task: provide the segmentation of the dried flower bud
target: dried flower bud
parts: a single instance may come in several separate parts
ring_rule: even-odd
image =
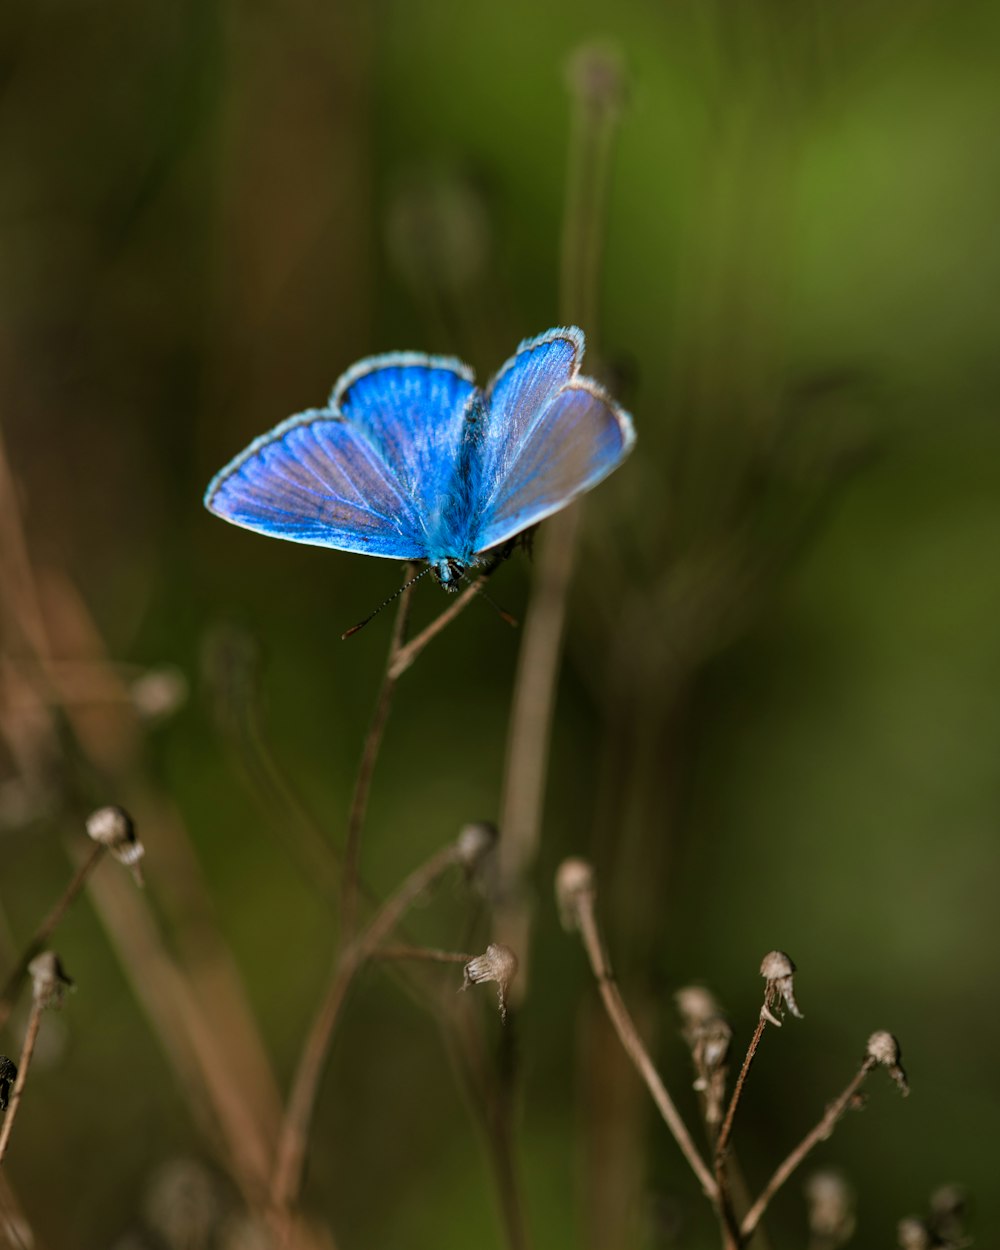
[[[164,720],[174,713],[186,702],[188,695],[188,681],[181,669],[170,666],[149,669],[130,684],[129,692],[132,703],[138,713],[143,719],[153,722]]]
[[[793,980],[795,965],[788,955],[780,951],[775,950],[768,953],[762,961],[760,971],[766,982],[764,1003],[761,1010],[761,1015],[772,1023],[780,1026],[780,1021],[770,1009],[777,1004],[779,1011],[783,1013],[786,1009],[795,1017],[802,1018],[802,1014],[798,1008],[794,995]]]
[[[563,861],[557,870],[555,882],[556,899],[562,925],[568,931],[574,931],[579,927],[578,910],[580,903],[585,899],[593,900],[596,893],[595,876],[592,865],[582,858],[572,857]]]
[[[496,982],[498,986],[498,1000],[501,1019],[506,1022],[508,990],[518,970],[518,958],[510,947],[500,944],[491,943],[484,954],[473,959],[465,965],[462,990],[468,989],[471,985],[487,982]]]
[[[627,100],[627,81],[621,54],[612,46],[600,42],[585,44],[574,50],[567,63],[567,82],[571,92],[585,109],[597,115],[615,117],[620,114]]]
[[[674,1000],[686,1030],[699,1028],[707,1022],[722,1015],[722,1011],[715,997],[707,988],[696,985],[682,987],[674,993]]]
[[[161,1164],[151,1176],[144,1195],[143,1210],[149,1224],[158,1234],[158,1241],[172,1250],[191,1250],[212,1245],[226,1212],[226,1192],[217,1177],[199,1161],[189,1158],[177,1158]]]
[[[868,1039],[866,1057],[869,1062],[887,1067],[890,1076],[897,1085],[904,1096],[910,1092],[905,1072],[900,1063],[900,1048],[897,1039],[889,1032],[883,1030],[874,1032]]]
[[[854,1195],[852,1188],[838,1172],[830,1170],[816,1171],[805,1181],[804,1190],[808,1207],[808,1217],[809,1229],[816,1241],[831,1250],[847,1242],[853,1234],[855,1226]]]
[[[17,1077],[17,1066],[8,1056],[0,1055],[0,1110],[7,1110],[11,1089]]]
[[[961,1185],[948,1184],[939,1188],[932,1194],[930,1202],[931,1214],[930,1222],[939,1241],[946,1245],[952,1246],[966,1243],[965,1225],[968,1207],[968,1193]]]
[[[145,853],[143,844],[137,838],[131,816],[125,809],[116,805],[110,805],[98,809],[89,816],[86,823],[87,832],[91,839],[107,847],[114,857],[131,869],[138,884],[142,883],[140,861]]]
[[[73,988],[73,982],[65,972],[56,954],[47,950],[35,957],[28,965],[28,972],[32,979],[34,1001],[42,1007],[57,1006],[61,1003],[65,990]]]
[[[897,1238],[899,1247],[903,1250],[930,1250],[934,1244],[932,1234],[923,1221],[913,1216],[900,1220],[897,1226]]]
[[[498,832],[496,826],[488,822],[474,822],[464,826],[460,832],[456,844],[456,859],[470,877],[475,874],[494,850],[498,840]]]

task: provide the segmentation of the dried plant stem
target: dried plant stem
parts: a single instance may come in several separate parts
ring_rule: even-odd
[[[306,1145],[321,1078],[340,1011],[356,974],[398,924],[408,909],[433,882],[459,860],[456,844],[449,844],[412,872],[376,913],[365,929],[342,951],[307,1036],[293,1081],[279,1138],[271,1189],[272,1206],[280,1213],[286,1213],[296,1200],[300,1189]]]
[[[475,957],[471,954],[460,952],[454,952],[418,946],[395,945],[393,946],[384,946],[372,954],[371,959],[390,961],[408,960],[454,964],[466,964]]]
[[[623,1046],[645,1083],[664,1121],[712,1204],[718,1204],[719,1189],[710,1169],[702,1157],[641,1040],[618,989],[604,946],[595,914],[593,894],[583,894],[576,899],[576,919],[583,944],[596,979],[605,1008]]]
[[[717,1174],[724,1166],[725,1158],[732,1133],[734,1120],[748,1074],[768,1022],[767,1018],[762,1011],[749,1045],[729,1103],[728,1109],[715,1144],[715,1154]]]
[[[504,1080],[504,1073],[498,1074],[489,1054],[475,1013],[471,1010],[468,1000],[452,994],[436,1014],[448,1055],[468,1108],[482,1135],[493,1180],[507,1250],[525,1250],[529,1243],[516,1164],[513,1129],[510,1115],[511,1099],[498,1082]],[[503,1033],[503,1042],[508,1044],[512,1031],[510,1023]]]
[[[827,1108],[823,1116],[817,1124],[789,1154],[776,1170],[753,1205],[743,1218],[740,1227],[741,1238],[744,1243],[752,1237],[771,1200],[816,1145],[829,1137],[840,1119],[850,1107],[861,1086],[869,1074],[877,1065],[877,1060],[866,1056],[858,1071],[843,1091]]]
[[[390,661],[387,671],[387,678],[395,682],[411,666],[419,655],[432,640],[453,620],[465,609],[475,596],[481,592],[491,574],[487,573],[479,577],[455,598],[449,606],[423,630],[407,643],[398,647]]]
[[[80,893],[106,849],[103,844],[95,844],[79,865],[60,898],[42,922],[25,948],[0,992],[0,1029],[4,1026],[9,1018],[16,997],[27,975],[29,963],[48,945],[50,938],[68,909]]]
[[[20,1056],[18,1063],[18,1072],[0,1132],[0,1163],[2,1163],[6,1153],[23,1092],[38,1034],[44,1003],[40,997],[36,996],[33,1001]]]
[[[0,1245],[11,1250],[41,1250],[41,1243],[37,1234],[30,1224],[16,1196],[4,1175],[0,1174]]]
[[[373,715],[365,741],[354,787],[348,819],[344,853],[341,905],[341,932],[344,945],[350,942],[355,928],[359,886],[360,842],[373,777],[398,678],[391,674],[393,662],[402,647],[412,598],[414,566],[408,565],[393,626],[386,666]]]

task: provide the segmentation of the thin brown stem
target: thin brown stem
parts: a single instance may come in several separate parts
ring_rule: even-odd
[[[385,670],[372,719],[365,741],[353,791],[345,841],[341,905],[341,924],[342,940],[345,946],[351,941],[355,927],[359,887],[360,843],[374,771],[378,757],[398,678],[392,674],[392,666],[403,644],[412,596],[413,565],[407,567],[407,576],[400,593]]]
[[[103,854],[105,846],[99,843],[94,845],[87,856],[82,860],[62,894],[38,928],[26,946],[0,992],[0,1029],[6,1024],[20,988],[27,976],[29,963],[47,946],[52,935],[68,909],[80,893]]]
[[[424,947],[408,945],[384,946],[372,954],[371,959],[390,961],[407,960],[454,964],[465,964],[471,961],[475,956],[461,952],[454,952]]]
[[[762,1012],[750,1042],[721,1128],[715,1146],[717,1167],[723,1164],[732,1133],[734,1119],[742,1094],[748,1073],[754,1059],[768,1021],[766,1016]]]
[[[527,992],[532,916],[520,884],[537,857],[567,608],[580,526],[579,502],[549,520],[538,558],[519,656],[509,722],[500,818],[498,911],[495,926],[496,940],[517,950],[523,964],[515,992],[515,1002]],[[560,273],[560,314],[565,323],[584,325],[594,347],[598,330],[599,279],[613,147],[618,123],[621,68],[616,57],[605,49],[585,46],[575,52],[568,70],[573,101]]]
[[[576,901],[576,918],[580,934],[608,1016],[623,1046],[646,1085],[660,1114],[706,1194],[715,1205],[718,1200],[718,1186],[668,1092],[639,1035],[617,987],[596,919],[593,894],[579,895]]]
[[[742,1064],[715,1146],[714,1162],[716,1182],[718,1189],[718,1209],[727,1243],[737,1248],[742,1243],[738,1222],[731,1194],[728,1161],[729,1146],[736,1114],[748,1074],[768,1022],[768,1016],[762,1008],[759,1019]]]
[[[859,1089],[869,1074],[877,1065],[877,1061],[867,1056],[858,1071],[841,1094],[827,1108],[823,1116],[817,1124],[788,1155],[778,1167],[751,1208],[744,1217],[740,1226],[741,1239],[744,1243],[752,1237],[771,1200],[816,1145],[829,1137],[838,1122],[850,1107]]]
[[[321,1078],[340,1011],[356,974],[393,930],[410,907],[430,885],[459,859],[456,844],[449,844],[412,872],[375,914],[368,925],[340,955],[305,1041],[293,1082],[280,1132],[271,1189],[272,1204],[279,1213],[287,1213],[297,1199],[301,1183],[305,1151]]]
[[[18,1073],[13,1087],[0,1134],[0,1163],[2,1163],[6,1153],[23,1092],[38,1034],[44,1004],[41,998],[36,996],[33,1001],[18,1065]]]
[[[419,655],[432,640],[453,620],[464,610],[476,595],[480,593],[488,580],[489,574],[480,576],[455,598],[451,604],[433,621],[411,640],[397,649],[388,667],[387,677],[394,682],[411,666]]]

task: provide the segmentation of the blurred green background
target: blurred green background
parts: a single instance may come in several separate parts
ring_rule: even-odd
[[[883,1079],[815,1158],[841,1167],[858,1191],[858,1245],[894,1245],[894,1224],[948,1180],[968,1186],[980,1245],[1000,1236],[994,1131],[1000,1114],[997,903],[1000,806],[1000,373],[995,312],[1000,281],[1000,9],[938,0],[618,0],[618,4],[240,3],[6,0],[0,15],[0,419],[13,485],[3,496],[1,793],[3,948],[10,961],[67,879],[88,808],[115,801],[133,808],[148,848],[148,894],[170,945],[195,966],[223,935],[284,1090],[333,953],[337,918],[323,874],[300,871],[293,826],[341,843],[353,776],[385,657],[388,614],[346,644],[338,636],[398,584],[393,564],[270,541],[221,524],[200,507],[205,482],[231,455],[287,414],[321,403],[338,374],[362,355],[398,347],[460,354],[486,378],[524,337],[561,322],[560,257],[573,105],[570,54],[595,38],[617,51],[627,80],[611,165],[599,315],[588,360],[636,416],[637,453],[586,502],[547,789],[530,991],[517,1020],[519,1163],[535,1247],[717,1245],[693,1180],[626,1073],[600,1082],[612,1060],[579,944],[558,929],[550,881],[563,855],[594,856],[612,956],[685,1114],[696,1110],[671,994],[690,980],[714,987],[745,1045],[760,1003],[759,958],[775,945],[794,956],[804,1018],[765,1038],[735,1137],[743,1168],[755,1188],[849,1077],[872,1028],[897,1032],[914,1091],[905,1104]],[[54,942],[79,987],[60,1015],[48,1017],[5,1169],[42,1243],[60,1246],[250,1245],[232,1231],[168,1236],[161,1213],[168,1181],[209,1192],[221,1221],[237,1198],[197,1129],[185,1084],[143,1011],[143,973],[130,980],[90,901],[81,901]],[[376,969],[362,979],[340,1030],[318,1109],[304,1203],[346,1248],[503,1246],[486,1159],[429,1017]],[[363,851],[364,876],[381,895],[469,820],[497,818],[518,634],[474,603],[403,678],[376,776]],[[124,680],[166,665],[191,693],[171,716],[125,729],[93,674],[103,652]],[[468,906],[448,885],[411,926],[427,942],[464,949]],[[801,1178],[793,1179],[767,1222],[774,1246],[806,1244]],[[523,616],[533,567],[519,554],[492,581],[502,606]],[[251,723],[312,823],[273,797]],[[22,611],[40,596],[49,676]],[[444,606],[429,580],[416,589],[419,622]],[[23,521],[35,589],[26,596],[14,508]],[[26,1020],[22,1004],[1,1042],[14,1055]],[[497,1044],[488,988],[481,1027]],[[74,671],[52,696],[53,663]]]

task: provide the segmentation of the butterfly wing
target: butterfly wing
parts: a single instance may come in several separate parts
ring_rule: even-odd
[[[476,551],[485,550],[512,537],[554,513],[604,479],[621,463],[635,442],[631,418],[594,381],[577,376],[562,386],[536,416],[482,513],[476,538]]]
[[[213,479],[204,498],[209,510],[229,521],[261,533],[303,543],[399,559],[421,558],[427,556],[427,504],[439,484],[443,464],[451,465],[467,405],[475,391],[470,371],[458,361],[410,354],[395,354],[362,360],[344,375],[334,389],[330,408],[310,411],[289,419],[253,443]]]

